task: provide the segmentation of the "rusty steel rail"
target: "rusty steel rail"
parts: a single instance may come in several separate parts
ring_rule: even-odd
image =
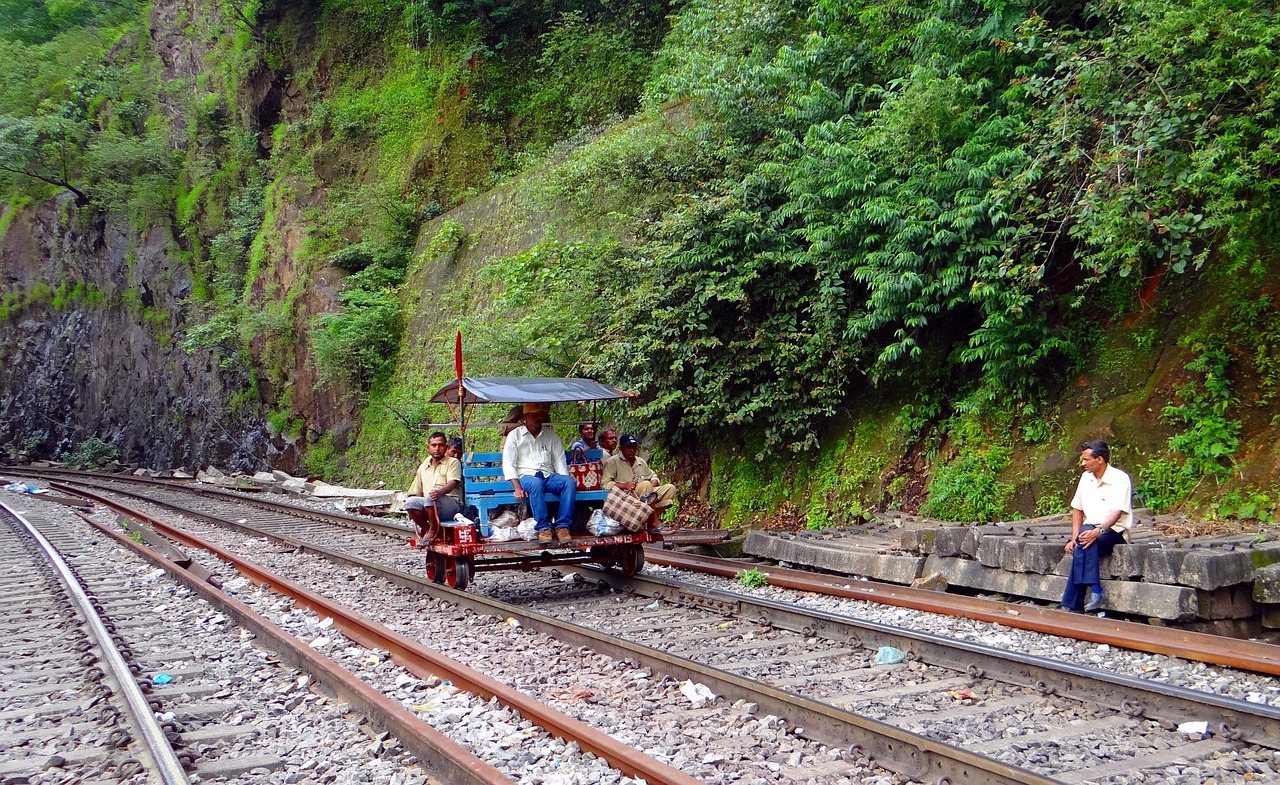
[[[35,544],[37,552],[43,557],[64,587],[68,598],[85,624],[86,631],[102,655],[99,661],[105,666],[105,675],[121,696],[129,724],[141,736],[141,745],[146,767],[163,785],[186,785],[190,782],[182,764],[151,709],[148,698],[142,691],[125,657],[113,639],[110,630],[95,608],[93,600],[69,565],[52,543],[18,511],[0,501],[0,511],[15,522]]]
[[[755,567],[766,574],[770,585],[825,595],[854,599],[995,623],[1010,627],[1224,666],[1274,676],[1280,676],[1280,646],[1246,640],[1193,632],[999,601],[944,593],[858,579],[852,584],[848,576],[824,575],[793,569],[752,564],[727,559],[645,548],[648,562],[731,578],[746,568]]]
[[[1052,785],[1056,780],[859,715],[786,692],[718,669],[502,602],[437,585],[395,569],[277,533],[272,533],[186,509],[169,502],[152,502],[253,536],[263,536],[345,565],[357,567],[400,586],[443,599],[479,613],[517,618],[524,627],[545,633],[571,645],[585,645],[617,659],[631,658],[668,675],[700,681],[723,695],[739,696],[758,703],[763,709],[805,728],[804,737],[866,756],[882,767],[914,779],[980,785]],[[126,514],[152,523],[164,532],[171,528],[147,515],[104,497],[68,485],[59,489],[85,495]],[[176,529],[175,539],[188,535]]]
[[[324,656],[301,644],[298,639],[243,603],[202,579],[201,574],[184,567],[145,545],[134,541],[122,533],[82,513],[76,512],[84,521],[119,544],[159,567],[255,635],[284,661],[312,676],[318,683],[335,692],[345,702],[362,712],[376,729],[392,733],[410,753],[448,785],[510,785],[513,781],[458,743],[436,730],[395,701]]]
[[[1175,723],[1210,719],[1216,735],[1280,750],[1280,708],[1100,670],[1096,668],[1008,650],[973,641],[959,640],[907,628],[811,609],[785,602],[699,586],[668,578],[640,574],[627,578],[577,566],[571,569],[592,580],[605,582],[621,591],[629,591],[681,605],[707,608],[722,614],[754,621],[762,625],[874,650],[882,646],[893,646],[922,662],[1029,688],[1041,694],[1059,694],[1090,704],[1108,706],[1133,718],[1142,716]]]
[[[554,735],[578,743],[582,750],[597,755],[627,775],[663,785],[698,785],[698,780],[645,754],[514,689],[405,636],[387,629],[324,597],[308,590],[249,561],[150,515],[89,492],[67,488],[134,518],[147,521],[159,532],[188,546],[202,549],[233,565],[243,575],[255,583],[292,599],[300,605],[333,618],[335,628],[363,646],[388,651],[407,669],[423,677],[433,675],[450,680],[456,687],[488,699],[494,698]]]

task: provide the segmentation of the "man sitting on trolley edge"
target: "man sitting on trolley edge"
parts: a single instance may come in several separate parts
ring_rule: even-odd
[[[403,508],[407,512],[417,531],[419,547],[425,547],[426,542],[435,538],[439,533],[426,515],[425,508],[434,506],[441,521],[452,520],[461,509],[463,503],[462,486],[462,467],[460,461],[446,455],[446,438],[444,433],[438,431],[431,434],[428,441],[428,458],[417,468]]]
[[[676,487],[672,484],[662,484],[658,476],[638,454],[639,441],[635,435],[627,433],[621,436],[619,452],[603,462],[602,471],[602,489],[611,490],[616,487],[638,497],[658,511],[664,509],[675,503]]]
[[[528,499],[531,515],[535,519],[539,543],[549,543],[552,539],[552,526],[546,506],[546,496],[548,492],[557,496],[559,501],[557,515],[554,525],[556,539],[564,545],[571,541],[570,527],[576,494],[576,483],[568,473],[563,443],[559,435],[552,429],[543,425],[548,417],[548,408],[543,404],[524,404],[524,424],[511,432],[506,438],[503,448],[502,466],[504,478],[511,482],[517,500]]]

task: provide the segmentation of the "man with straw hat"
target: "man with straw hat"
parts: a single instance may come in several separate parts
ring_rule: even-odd
[[[528,501],[531,516],[535,519],[539,543],[551,543],[553,535],[562,545],[571,541],[570,527],[576,493],[576,483],[568,473],[563,443],[560,436],[549,426],[543,427],[550,413],[547,404],[531,403],[523,406],[523,424],[508,435],[503,446],[503,477],[511,482],[516,499]],[[546,496],[549,492],[559,501],[554,527],[546,506]]]

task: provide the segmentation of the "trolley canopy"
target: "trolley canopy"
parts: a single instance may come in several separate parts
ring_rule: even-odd
[[[500,403],[546,403],[576,401],[591,401],[633,398],[635,394],[587,379],[577,378],[500,377],[462,377],[461,384],[466,393],[460,402],[464,404]],[[454,405],[459,403],[459,380],[454,380],[435,393],[429,401]]]

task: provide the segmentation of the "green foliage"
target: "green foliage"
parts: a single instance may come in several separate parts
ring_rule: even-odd
[[[1263,293],[1252,299],[1243,299],[1234,309],[1230,328],[1231,341],[1242,349],[1244,361],[1252,365],[1252,370],[1257,377],[1260,390],[1252,405],[1259,407],[1266,406],[1275,401],[1280,393],[1280,309],[1277,305],[1275,296],[1269,293]]]
[[[711,503],[721,511],[722,523],[728,527],[768,518],[777,513],[788,493],[785,482],[788,465],[774,456],[761,456],[762,440],[755,437],[743,446],[722,445],[712,453],[711,473],[715,480],[711,487]]]
[[[303,466],[309,477],[333,478],[339,474],[342,463],[342,452],[336,448],[332,434],[325,434],[309,447],[302,461]]]
[[[598,360],[603,347],[619,339],[627,325],[615,324],[608,333],[598,330],[616,308],[615,298],[635,287],[635,297],[640,298],[648,271],[645,261],[632,258],[616,244],[560,243],[545,241],[526,252],[488,262],[477,277],[478,283],[495,292],[486,309],[461,323],[470,347],[516,374],[578,376],[585,369],[608,376],[610,370]]]
[[[78,281],[73,284],[69,282],[63,282],[54,291],[49,304],[56,310],[68,310],[74,308],[103,308],[107,305],[105,293],[91,283]]]
[[[998,478],[1011,464],[1013,451],[1004,438],[991,436],[975,414],[961,414],[947,423],[956,455],[932,473],[928,489],[929,497],[921,507],[920,514],[950,521],[993,521],[1006,515],[1013,495],[1013,485]]]
[[[1172,7],[1149,2],[1102,2],[1089,9],[1089,33],[1053,28],[1043,19],[1031,18],[1016,45],[1037,61],[1025,73],[1026,100],[1038,109],[1026,122],[1035,162],[1014,183],[1026,191],[1017,215],[1055,230],[1024,239],[1030,245],[1060,243],[1073,250],[1088,277],[1079,292],[1110,275],[1148,274],[1163,267],[1177,273],[1204,265],[1216,249],[1220,264],[1235,270],[1250,268],[1265,255],[1267,227],[1274,226],[1276,190],[1268,161],[1274,161],[1280,141],[1273,122],[1279,94],[1271,76],[1279,63],[1280,24],[1262,4],[1229,0],[1201,0]]]
[[[62,457],[66,462],[81,466],[87,469],[98,469],[102,468],[119,457],[119,452],[116,446],[95,436],[88,439],[81,443],[75,451]]]
[[[1267,493],[1233,490],[1223,495],[1214,506],[1214,514],[1216,518],[1222,519],[1235,518],[1241,520],[1251,520],[1266,524],[1274,523],[1276,519],[1277,502]]]
[[[70,191],[80,207],[92,203],[99,209],[128,209],[139,221],[166,217],[177,160],[167,141],[167,118],[153,113],[159,98],[149,61],[134,62],[135,54],[127,44],[117,45],[117,39],[127,40],[130,23],[141,23],[143,4],[129,0],[117,3],[61,2],[50,5],[36,0],[20,15],[7,0],[0,7],[0,49],[5,75],[0,78],[0,188],[42,197],[55,188]]]
[[[564,12],[549,30],[541,36],[542,50],[537,59],[536,71],[526,88],[527,96],[514,108],[517,115],[532,123],[532,146],[540,148],[581,128],[597,125],[612,117],[626,116],[637,108],[641,89],[652,63],[649,42],[637,37],[648,31],[635,18],[609,16],[594,22],[581,10]]]
[[[958,521],[992,521],[1006,515],[1013,490],[1011,484],[996,479],[998,474],[1009,466],[1012,452],[1008,447],[994,446],[986,449],[963,453],[955,460],[941,467],[933,476],[929,485],[929,498],[921,508],[921,514],[943,520]]]
[[[623,384],[642,390],[654,428],[707,433],[729,424],[762,430],[768,443],[812,449],[820,427],[863,385],[925,370],[925,341],[949,342],[942,365],[950,376],[977,379],[969,406],[1041,400],[1045,382],[1079,358],[1076,327],[1131,306],[1140,276],[1194,270],[1216,259],[1225,271],[1251,269],[1275,261],[1266,238],[1274,236],[1277,90],[1273,79],[1280,25],[1262,4],[1203,0],[1170,12],[1158,4],[1102,2],[1086,9],[1087,28],[1048,20],[1017,7],[946,3],[909,10],[888,1],[859,5],[820,0],[807,11],[785,2],[750,4],[721,0],[686,7],[664,47],[649,98],[653,103],[691,95],[703,100],[723,174],[706,178],[662,214],[643,250],[654,258],[656,297],[635,315],[633,339],[616,347]],[[928,417],[906,410],[904,424],[917,430]]]
[[[270,429],[273,433],[286,435],[295,440],[301,436],[304,421],[299,417],[292,415],[289,411],[279,410],[274,410],[268,413],[267,420]]]
[[[402,307],[399,296],[399,286],[403,279],[403,272],[373,265],[345,279],[346,288],[339,297],[343,307],[343,312],[321,316],[312,335],[320,382],[330,384],[338,383],[347,384],[365,392],[393,368],[402,327]]]
[[[440,228],[429,242],[423,253],[423,258],[432,260],[441,258],[447,253],[454,252],[466,241],[467,233],[464,227],[455,221],[447,220],[442,222]]]
[[[757,588],[767,586],[769,581],[768,574],[761,571],[755,567],[740,571],[734,576],[738,582],[742,585],[749,588]]]
[[[1185,367],[1199,376],[1177,390],[1179,401],[1163,408],[1161,416],[1164,421],[1182,427],[1168,441],[1168,456],[1154,459],[1141,472],[1137,489],[1155,511],[1164,512],[1187,500],[1207,478],[1224,478],[1230,474],[1234,456],[1239,450],[1240,423],[1226,415],[1235,401],[1231,392],[1227,373],[1230,359],[1223,347],[1216,343],[1202,343],[1193,334],[1182,341],[1183,346],[1189,345],[1198,355]]]

